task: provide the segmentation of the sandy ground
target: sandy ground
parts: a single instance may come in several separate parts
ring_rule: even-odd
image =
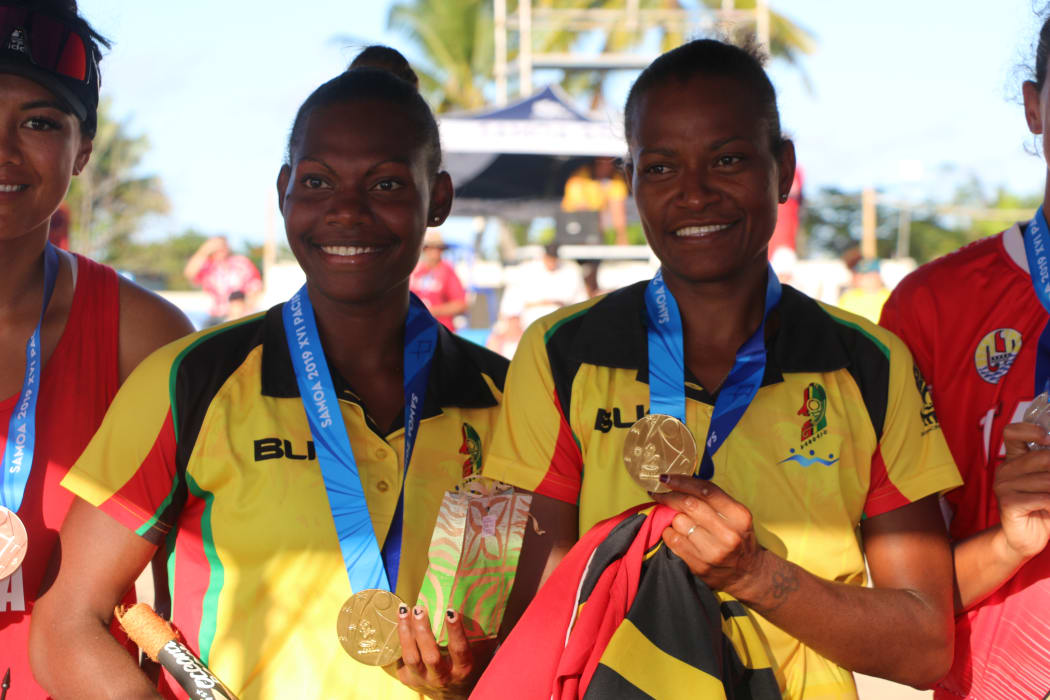
[[[920,691],[910,687],[901,685],[884,680],[855,674],[860,700],[929,700],[933,695],[932,691]]]

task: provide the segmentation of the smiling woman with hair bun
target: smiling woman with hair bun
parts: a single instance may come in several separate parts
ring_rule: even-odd
[[[0,677],[7,676],[11,698],[30,699],[47,697],[32,676],[28,655],[30,620],[36,613],[37,596],[50,587],[49,563],[61,554],[57,534],[74,496],[58,485],[98,427],[121,382],[147,353],[193,329],[186,318],[173,306],[87,258],[59,250],[48,242],[51,221],[71,182],[89,164],[97,118],[100,47],[108,45],[76,12],[76,3],[0,1],[0,262],[0,455]],[[132,658],[118,648],[126,661]]]
[[[383,69],[355,66],[318,87],[298,109],[276,185],[289,245],[306,275],[306,284],[287,302],[254,316],[190,336],[151,355],[120,392],[104,424],[62,484],[81,496],[62,530],[63,561],[55,585],[41,604],[43,623],[34,627],[35,666],[55,698],[130,697],[156,697],[146,678],[100,633],[121,595],[160,547],[170,553],[173,622],[189,649],[242,700],[286,697],[417,699],[421,691],[448,698],[465,696],[480,667],[477,650],[467,644],[458,610],[448,610],[449,649],[438,649],[426,610],[416,604],[428,561],[428,547],[443,495],[480,464],[465,463],[461,449],[468,434],[487,446],[501,395],[506,360],[445,330],[409,291],[409,277],[418,260],[426,228],[444,222],[454,194],[448,174],[440,170],[441,152],[434,115],[411,84]],[[364,605],[375,596],[388,603],[379,615],[341,624],[352,594]],[[356,658],[373,659],[387,668],[359,663]]]

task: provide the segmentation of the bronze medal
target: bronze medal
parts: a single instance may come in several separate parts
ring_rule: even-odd
[[[385,666],[401,658],[400,640],[398,636],[399,606],[404,604],[396,595],[380,589],[367,589],[353,595],[343,604],[337,619],[337,634],[342,645],[348,654],[363,664],[375,666]]]
[[[21,565],[27,550],[27,532],[18,515],[6,507],[0,506],[0,579],[6,578],[15,572]]]
[[[695,439],[687,427],[678,419],[665,414],[649,414],[640,419],[630,429],[623,444],[623,461],[632,478],[648,492],[665,493],[671,491],[658,481],[661,474],[675,474],[692,475],[695,471],[698,451]]]

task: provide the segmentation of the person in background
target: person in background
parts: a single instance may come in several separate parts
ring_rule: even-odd
[[[0,678],[8,698],[35,700],[48,697],[32,676],[28,651],[31,619],[36,616],[38,596],[52,585],[54,568],[65,553],[58,546],[58,532],[74,497],[58,485],[94,434],[118,388],[144,356],[193,329],[186,317],[172,305],[86,257],[62,251],[48,242],[50,226],[71,181],[88,165],[97,124],[100,48],[109,44],[78,14],[76,3],[69,0],[23,2],[0,0],[0,256],[4,273],[0,279],[0,547]],[[127,663],[134,662],[100,626],[99,637],[105,636]],[[127,594],[130,584],[118,592],[118,600]]]
[[[540,259],[527,262],[513,269],[504,288],[499,309],[499,316],[486,345],[507,357],[512,357],[524,330],[536,320],[562,307],[587,299],[588,295],[580,268],[575,262],[559,259],[559,244],[553,243],[544,246]]]
[[[422,252],[419,261],[410,278],[410,288],[424,303],[437,320],[450,330],[455,330],[454,321],[455,317],[465,312],[468,307],[466,292],[453,267],[442,258],[443,254],[447,247],[439,231],[429,228],[424,236]]]
[[[661,265],[658,276],[543,317],[525,332],[511,365],[497,430],[486,459],[485,475],[533,492],[532,511],[544,533],[527,530],[506,626],[511,624],[534,588],[596,524],[650,502],[652,495],[629,474],[624,459],[660,454],[663,468],[694,438],[695,450],[684,467],[698,474],[663,475],[658,502],[677,512],[659,539],[690,569],[685,585],[701,580],[722,602],[722,615],[753,617],[759,630],[744,646],[769,652],[784,699],[857,698],[852,671],[926,687],[946,673],[952,654],[951,558],[937,495],[961,483],[935,419],[927,413],[921,378],[904,343],[884,329],[781,285],[767,262],[767,246],[795,170],[794,146],[781,132],[775,91],[755,52],[713,40],[696,40],[662,55],[643,71],[630,90],[624,112],[629,154],[626,170],[646,237]],[[622,665],[592,676],[618,688],[647,673],[653,687],[679,687],[678,697],[696,697],[701,671],[676,660],[691,652],[689,633],[704,635],[706,615],[694,597],[690,607],[669,603],[650,630],[618,628]],[[521,626],[511,631],[478,687],[481,698],[515,644]],[[641,444],[625,455],[627,435],[642,420],[667,441]],[[665,624],[696,623],[672,636],[662,656],[655,647],[661,617]],[[525,685],[534,677],[528,653],[510,659],[509,669]],[[676,587],[659,600],[690,600]],[[663,668],[676,685],[659,686],[661,658]]]
[[[930,386],[925,388],[924,417],[932,421],[935,411],[964,480],[963,486],[944,495],[943,503],[953,544],[956,591],[955,659],[951,670],[935,687],[936,699],[1010,700],[1044,697],[1050,688],[1050,549],[1050,453],[1044,449],[1028,452],[1023,442],[1036,442],[1042,432],[1033,426],[1008,427],[1022,419],[1033,398],[1046,390],[1050,369],[1050,302],[1046,287],[1048,236],[1045,213],[1050,201],[1050,177],[1043,183],[1044,199],[1035,217],[924,265],[902,279],[883,308],[881,323],[906,341]],[[1050,169],[1050,150],[1046,137],[1050,124],[1050,18],[1047,14],[1040,30],[1029,79],[1022,84],[1024,115],[1030,132],[1040,138],[1040,155]]]
[[[596,212],[598,216],[598,225],[601,232],[612,231],[615,243],[619,245],[628,244],[627,231],[626,200],[629,194],[621,173],[617,169],[612,158],[602,157],[579,167],[570,175],[565,184],[561,208],[565,212]]]
[[[852,283],[839,297],[837,304],[840,308],[864,317],[873,323],[878,323],[881,310],[890,294],[881,275],[880,262],[875,259],[862,259],[856,263],[852,271]]]
[[[249,312],[254,309],[263,289],[262,279],[256,266],[245,256],[232,253],[225,237],[216,236],[206,240],[190,258],[184,268],[184,276],[192,283],[201,287],[208,295],[211,301],[206,327],[229,320],[229,300],[232,293],[243,292],[245,300],[245,306]]]
[[[451,698],[465,696],[478,664],[457,610],[446,610],[449,649],[439,649],[417,597],[426,570],[430,538],[444,493],[478,470],[495,422],[507,362],[441,327],[408,288],[427,226],[440,226],[451,208],[453,190],[449,175],[442,171],[437,121],[416,88],[389,71],[364,67],[351,69],[318,87],[298,109],[276,185],[289,245],[307,280],[290,301],[247,319],[196,333],[151,355],[123,387],[102,426],[62,484],[80,496],[61,530],[62,560],[56,581],[40,603],[32,634],[33,664],[41,683],[58,699],[159,697],[138,669],[102,632],[121,594],[158,548],[170,556],[173,622],[189,648],[241,699],[358,697],[385,700],[418,700],[420,691]],[[395,592],[406,603],[395,610],[403,658],[384,669],[352,660],[339,641],[336,621],[351,594],[374,588]],[[478,445],[478,456],[461,452],[466,434]]]
[[[540,259],[525,263],[516,272],[501,301],[501,317],[518,317],[520,327],[524,330],[536,320],[563,307],[586,299],[587,295],[579,266],[571,260],[562,260],[559,256],[559,244],[551,243],[543,247]]]

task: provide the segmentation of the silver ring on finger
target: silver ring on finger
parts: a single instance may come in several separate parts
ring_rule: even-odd
[[[685,537],[688,538],[692,535],[693,532],[697,529],[698,525],[694,523],[685,534]]]

